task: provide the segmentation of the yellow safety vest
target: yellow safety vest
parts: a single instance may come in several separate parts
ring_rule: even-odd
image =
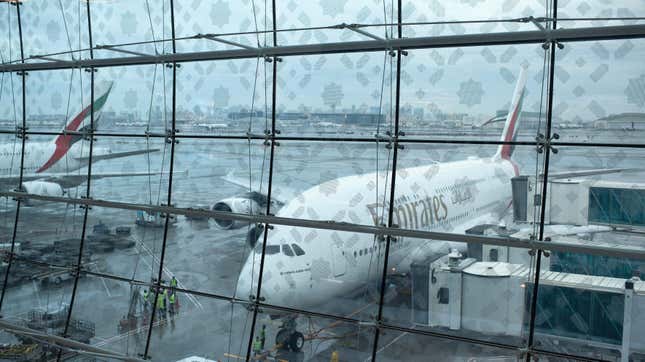
[[[175,302],[175,294],[173,293],[171,294],[170,295],[168,299],[170,304],[174,304]]]
[[[162,309],[165,307],[164,302],[164,296],[162,294],[158,294],[157,301],[157,308]]]

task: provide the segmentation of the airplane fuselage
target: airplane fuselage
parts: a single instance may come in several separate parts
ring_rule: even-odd
[[[268,234],[261,296],[270,304],[298,307],[313,307],[335,296],[342,296],[381,279],[385,250],[385,239],[366,234],[276,225]],[[397,171],[396,188],[392,213],[393,224],[404,229],[461,233],[474,225],[499,219],[498,215],[511,205],[510,179],[517,173],[512,161],[472,158],[467,160],[401,169]],[[389,185],[384,172],[349,176],[335,179],[309,189],[280,209],[277,216],[374,225],[386,225],[389,211]],[[387,266],[399,272],[407,272],[412,262],[435,255],[445,255],[452,249],[466,250],[466,244],[445,241],[402,238],[392,238]],[[251,254],[240,275],[237,294],[242,297],[256,294],[260,254],[256,252]],[[295,244],[304,251],[304,255],[296,255],[291,246],[284,252],[285,244]],[[380,185],[378,196],[375,187],[377,178]]]
[[[30,142],[28,141],[25,146],[23,172],[26,174],[45,173],[65,173],[75,171],[83,167],[87,166],[87,160],[89,156],[89,144],[80,142],[72,145],[68,152],[59,159],[44,170],[44,166],[56,151],[56,145],[51,142]],[[14,176],[18,174],[20,169],[20,159],[22,155],[20,142],[13,144],[0,145],[0,176]],[[106,148],[102,148],[94,147],[93,154],[98,155],[110,154],[110,150]]]

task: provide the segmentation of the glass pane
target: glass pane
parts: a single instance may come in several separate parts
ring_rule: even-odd
[[[505,146],[487,145],[465,145],[437,144],[404,144],[404,149],[400,150],[398,159],[393,223],[404,229],[424,230],[463,234],[472,227],[482,224],[496,224],[510,225],[513,221],[513,210],[510,206],[515,199],[513,192],[513,180],[540,175],[543,161],[542,154],[536,153],[535,147],[515,145],[510,159],[494,158],[495,152],[503,151]],[[518,203],[524,199],[533,199],[540,191],[534,186],[523,189],[524,195],[517,194]]]
[[[83,264],[84,269],[91,271],[149,283],[154,279],[158,278],[160,260],[162,249],[164,232],[163,219],[161,225],[143,225],[137,224],[139,211],[125,210],[92,206],[88,213],[87,228],[85,234],[84,257],[93,256],[93,258]],[[168,233],[173,233],[171,227]]]
[[[528,2],[503,2],[492,0],[478,0],[454,2],[443,2],[436,0],[422,2],[414,1],[403,1],[402,15],[404,23],[413,23],[436,22],[442,24],[420,25],[411,25],[404,27],[403,37],[451,35],[470,33],[482,33],[538,30],[531,22],[520,22],[511,20],[531,16],[536,18],[552,16],[546,9],[550,6],[551,0],[543,0]],[[544,27],[548,25],[543,22]]]
[[[339,1],[299,2],[291,0],[276,1],[277,29],[297,29],[335,26],[342,23],[351,24],[368,24],[372,25],[396,22],[397,9],[395,2]],[[348,29],[338,29],[322,28],[322,29],[282,32],[278,34],[278,45],[312,44],[332,42],[370,40],[371,39]],[[385,29],[381,26],[362,29],[380,37],[385,37]]]
[[[644,240],[642,234],[636,231],[643,222],[643,193],[642,186],[643,172],[637,165],[642,164],[642,150],[635,148],[583,147],[557,147],[558,153],[551,155],[545,223],[545,234],[550,240],[575,246],[591,246],[605,250],[601,255],[559,250],[551,251],[545,260],[537,298],[536,338],[547,350],[603,359],[618,358],[617,350],[628,355],[642,347],[639,339],[632,339],[634,328],[641,328],[639,323],[628,324],[642,308],[643,300],[638,299],[645,263],[642,258]],[[635,254],[631,257],[612,255],[613,249]],[[617,169],[627,169],[620,173]],[[558,343],[566,339],[568,343]]]
[[[177,86],[177,127],[184,134],[215,135],[220,136],[248,134],[247,132],[263,137],[266,129],[271,129],[272,64],[260,59],[246,59],[214,62],[195,62],[183,64],[178,73]]]
[[[253,312],[248,310],[241,305],[233,304],[228,301],[178,292],[173,296],[170,290],[166,296],[161,298],[166,300],[167,305],[163,313],[156,312],[154,325],[150,341],[150,350],[149,354],[152,360],[172,360],[177,361],[185,359],[194,360],[200,357],[212,360],[220,360],[233,359],[246,354],[251,326]],[[174,297],[174,305],[170,302]]]
[[[86,276],[79,279],[72,315],[72,319],[94,327],[93,335],[86,343],[109,352],[127,356],[140,357],[144,353],[149,327],[149,312],[145,313],[142,303],[142,291],[144,287],[116,280],[94,276]]]
[[[171,21],[170,0],[152,2],[141,0],[123,2],[92,2],[90,11],[91,17],[93,42],[95,46],[116,45],[135,43],[141,43],[127,46],[116,47],[124,50],[153,55],[158,54],[172,53],[172,45],[170,41],[153,43],[152,42],[171,38]],[[94,52],[94,58],[107,58],[129,56],[133,55],[109,50],[98,50]]]
[[[46,271],[49,265],[61,267],[71,267],[77,265],[83,226],[84,210],[77,206],[61,203],[55,203],[30,199],[21,203],[20,216],[16,233],[16,241],[14,251],[20,259],[43,264],[42,276],[37,279],[45,284],[59,284],[63,282],[71,282],[72,280],[62,275],[50,275]],[[29,275],[34,274],[34,267],[29,267],[24,271]],[[84,262],[90,262],[92,255],[88,253]],[[43,215],[47,215],[46,219]]]
[[[62,132],[64,130],[78,132],[88,131],[91,127],[90,107],[91,99],[91,78],[88,72],[80,70],[54,70],[30,72],[26,79],[27,125],[32,131]],[[104,103],[98,100],[102,94],[98,93],[95,96],[95,129],[98,125],[98,116],[103,109],[99,106]],[[58,141],[62,144],[56,146],[61,149],[68,144],[74,146],[75,140],[83,138],[80,136],[68,136],[66,142]]]
[[[279,64],[277,106],[277,126],[282,135],[295,136],[313,136],[326,138],[357,137],[368,137],[373,139],[374,134],[392,124],[394,117],[394,89],[396,60],[385,53],[374,52],[368,53],[318,55],[286,58]]]
[[[377,308],[374,299],[378,278],[382,270],[382,259],[377,257],[376,249],[368,252],[373,236],[365,234],[274,225],[269,231],[262,277],[261,299],[267,304],[323,313],[338,316],[350,316],[355,319],[370,320],[375,315]],[[243,266],[237,286],[237,296],[256,295],[262,250],[260,241]],[[297,242],[306,254],[289,256],[280,252],[280,243]],[[360,256],[353,255],[360,252]]]
[[[22,127],[22,77],[14,73],[0,73],[0,131],[15,131],[17,127]],[[1,144],[6,148],[7,142],[3,141]],[[0,6],[0,10],[4,7]],[[5,152],[3,148],[3,153]]]
[[[173,179],[173,204],[183,208],[202,209],[253,215],[266,214],[269,171],[269,148],[260,141],[251,142],[234,140],[206,139],[181,139],[175,150],[175,169],[191,171],[187,174],[181,174]],[[235,296],[238,277],[245,260],[263,233],[263,227],[241,221],[207,217],[179,216],[175,225],[169,232],[165,261],[166,272],[176,276],[182,288],[202,291],[225,296]],[[246,299],[249,295],[248,291],[236,296]]]
[[[15,259],[12,263],[9,278],[9,286],[4,292],[4,297],[2,308],[3,321],[24,328],[28,328],[37,333],[62,336],[67,328],[67,338],[80,342],[88,342],[92,336],[93,326],[85,325],[79,325],[77,320],[72,319],[68,322],[74,277],[72,269],[66,268],[44,267],[39,263],[35,264],[25,259],[19,260]],[[32,360],[39,359],[55,359],[61,351],[39,338],[30,338],[34,335],[7,332],[2,334],[6,343],[13,344],[17,351],[25,344],[31,344],[27,358]],[[64,282],[56,283],[44,282],[49,278],[64,278]]]
[[[381,143],[323,142],[283,141],[276,150],[272,196],[278,204],[275,209],[276,215],[301,219],[329,220],[367,225],[382,224],[383,200],[389,200],[392,160],[392,149]]]
[[[594,42],[567,43],[562,50],[556,50],[556,63],[554,93],[554,131],[560,135],[560,142],[611,143],[642,143],[642,133],[645,128],[643,112],[645,105],[645,97],[643,91],[645,80],[638,59],[645,50],[645,41],[637,39]]]
[[[374,327],[329,318],[315,317],[304,314],[289,314],[277,309],[267,308],[262,308],[258,316],[253,335],[251,354],[252,358],[274,358],[278,360],[299,361],[317,361],[321,360],[360,361],[369,360],[373,349]],[[247,351],[243,351],[243,356]]]
[[[0,40],[0,59],[2,63],[12,62],[21,59],[20,46],[20,37],[18,29],[18,19],[15,5],[9,2],[5,2],[4,4],[0,4],[0,29],[4,35]],[[26,53],[25,56],[29,56]]]
[[[145,138],[131,137],[100,136],[95,138],[93,149],[93,162],[91,188],[92,197],[98,199],[121,202],[138,203],[153,205],[167,204],[168,186],[171,147],[164,138],[158,136]],[[151,219],[155,225],[161,221],[154,215],[145,215],[146,219]]]
[[[513,115],[517,112],[517,141],[534,141],[537,133],[545,133],[546,117],[546,99],[545,85],[548,68],[543,68],[543,60],[548,54],[539,45],[510,45],[502,46],[410,50],[407,56],[402,57],[400,127],[406,137],[415,138],[450,139],[470,139],[498,141],[509,113]],[[522,78],[522,67],[526,68],[526,81],[523,93],[514,91]]]
[[[76,52],[81,49],[87,49],[89,45],[89,33],[87,11],[87,4],[81,1],[67,0],[60,1],[36,2],[25,2],[21,8],[21,20],[23,29],[23,41],[26,58],[38,55],[43,55],[61,52],[68,52],[64,55],[52,55],[51,59],[74,60],[89,58],[89,51]],[[36,62],[43,60],[35,58]],[[76,51],[70,55],[69,51]]]
[[[273,30],[271,3],[250,1],[242,3],[228,0],[220,0],[215,2],[208,1],[174,2],[176,36],[181,39],[177,41],[177,51],[181,53],[212,50],[234,49],[239,47],[207,39],[185,38],[194,36],[198,34],[226,34],[237,33],[230,36],[218,36],[222,39],[233,42],[255,47],[259,44],[263,46],[273,46],[272,34],[268,33],[257,34],[236,34],[238,33]]]
[[[377,351],[377,360],[390,362],[403,360],[416,361],[427,360],[430,355],[433,360],[448,361],[494,361],[505,362],[520,361],[525,359],[524,355],[513,349],[508,349],[496,348],[479,344],[433,337],[417,334],[384,329],[384,333],[379,339],[379,343]]]
[[[165,135],[167,130],[172,127],[172,69],[160,64],[136,66],[103,68],[98,70],[95,76],[95,103],[102,106],[99,114],[95,116],[97,130],[102,133],[133,134],[143,135],[147,132],[158,135]],[[187,120],[185,115],[181,111],[177,113],[178,129]]]
[[[558,2],[558,28],[565,28],[583,27],[600,26],[616,26],[628,24],[642,24],[643,20],[631,20],[628,18],[642,17],[645,13],[645,4],[636,0],[624,0],[617,4],[612,5],[601,1],[595,0],[591,1],[585,0],[570,1]]]

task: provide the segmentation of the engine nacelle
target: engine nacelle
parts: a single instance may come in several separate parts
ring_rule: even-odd
[[[266,196],[253,192],[224,199],[216,203],[212,208],[213,211],[219,211],[228,212],[251,215],[256,215],[265,214],[266,210]],[[222,229],[237,229],[248,225],[250,223],[237,220],[230,220],[214,218],[214,220],[217,226]]]
[[[59,184],[51,182],[41,181],[29,181],[21,184],[20,191],[32,194],[43,196],[54,196],[58,197],[62,196],[66,193]]]

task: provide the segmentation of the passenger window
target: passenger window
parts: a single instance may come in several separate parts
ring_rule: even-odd
[[[296,256],[300,256],[305,254],[304,250],[301,248],[296,244],[291,244],[292,247],[295,252]]]
[[[283,244],[282,247],[282,253],[288,256],[293,257],[294,255],[294,253],[290,246],[287,244]]]

